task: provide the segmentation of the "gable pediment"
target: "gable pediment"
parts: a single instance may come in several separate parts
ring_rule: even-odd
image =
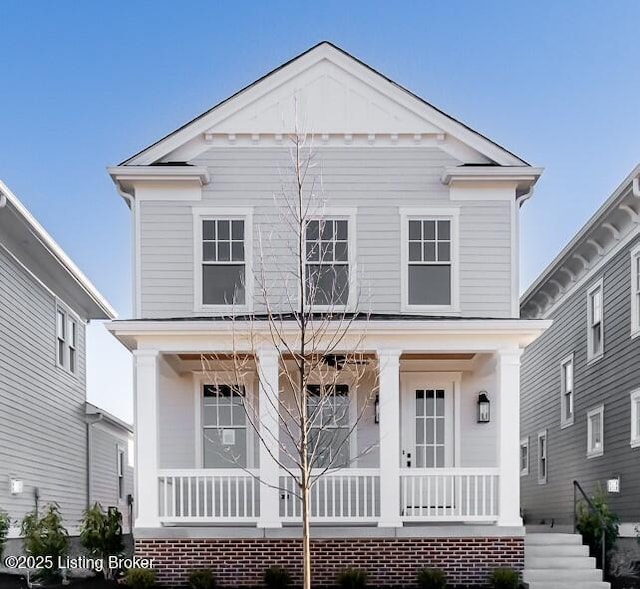
[[[325,136],[407,137],[430,138],[465,163],[495,163],[499,165],[528,165],[523,160],[424,101],[338,48],[328,43],[321,43],[265,76],[153,145],[125,161],[122,165],[149,165],[160,162],[188,161],[206,150],[213,140],[222,138],[282,136],[298,131]]]

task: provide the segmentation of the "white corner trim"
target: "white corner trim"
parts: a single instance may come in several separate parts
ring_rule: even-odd
[[[604,424],[604,406],[603,404],[587,412],[587,458],[593,458],[601,456],[604,454],[604,433],[605,429]],[[597,415],[600,415],[601,439],[600,448],[592,448],[591,441],[592,443],[592,417]]]
[[[459,227],[460,205],[448,207],[437,206],[433,207],[427,206],[419,208],[399,208],[400,223],[401,255],[401,311],[406,312],[429,313],[435,313],[443,315],[456,315],[460,313],[460,232]],[[410,219],[446,219],[451,221],[451,305],[413,305],[408,302],[408,226]]]
[[[194,313],[210,313],[214,314],[221,313],[238,312],[242,313],[249,312],[253,309],[253,288],[254,284],[253,275],[254,268],[253,261],[254,256],[253,237],[253,207],[192,207],[193,225],[193,253]],[[202,299],[202,221],[207,219],[240,219],[245,221],[244,235],[245,265],[245,305],[204,305]]]

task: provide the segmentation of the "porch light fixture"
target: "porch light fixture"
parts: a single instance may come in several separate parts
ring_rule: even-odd
[[[477,423],[490,423],[490,401],[487,395],[486,391],[481,391],[478,396],[478,406]]]
[[[379,424],[379,416],[380,418],[379,407],[380,403],[379,402],[379,395],[376,395],[376,398],[374,404],[374,422],[375,424]]]

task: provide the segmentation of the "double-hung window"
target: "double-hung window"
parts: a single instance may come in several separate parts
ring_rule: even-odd
[[[56,362],[58,366],[67,370],[73,374],[76,374],[77,370],[78,327],[77,320],[64,310],[59,307],[56,310]]]
[[[458,306],[457,279],[457,231],[458,209],[444,211],[420,212],[402,211],[403,235],[403,305],[406,310],[444,312],[456,311]]]
[[[326,218],[309,220],[306,224],[305,231],[305,249],[306,253],[305,268],[305,303],[310,306],[329,307],[336,306],[343,307],[348,304],[350,297],[350,260],[349,221],[345,219]]]
[[[640,389],[637,389],[630,394],[631,406],[631,447],[640,447]]]
[[[538,433],[538,484],[546,484],[548,479],[548,456],[547,435],[547,431],[545,430]]]
[[[350,409],[349,386],[344,384],[319,385],[311,384],[307,386],[307,410],[311,425],[309,429],[309,457],[313,459],[312,467],[323,468],[329,467],[335,468],[348,466],[350,459]]]
[[[520,473],[522,477],[529,474],[529,437],[521,439],[520,444]]]
[[[603,288],[603,280],[601,279],[589,289],[587,294],[588,312],[588,328],[587,341],[588,345],[587,356],[588,360],[595,360],[601,358],[604,352],[604,325]]]
[[[589,458],[603,455],[604,451],[604,407],[603,405],[588,412],[587,417],[587,457]]]
[[[565,427],[572,424],[574,420],[574,358],[572,353],[561,361],[561,427]]]
[[[640,335],[640,243],[631,251],[631,332],[632,336]]]
[[[125,451],[118,446],[117,449],[117,475],[118,497],[119,500],[123,500],[125,487],[124,483],[125,475]]]

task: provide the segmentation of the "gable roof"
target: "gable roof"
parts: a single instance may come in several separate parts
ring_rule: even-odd
[[[108,302],[51,236],[33,216],[12,191],[0,180],[0,228],[6,223],[0,235],[4,232],[8,239],[14,235],[19,239],[20,251],[10,252],[26,266],[32,266],[26,260],[39,262],[38,279],[45,283],[55,281],[58,288],[57,296],[61,296],[66,303],[73,301],[88,319],[113,319],[118,315]],[[7,213],[12,214],[10,219],[3,218]],[[41,269],[45,266],[50,270],[46,273]]]
[[[217,123],[250,104],[274,88],[282,85],[304,71],[321,62],[329,62],[356,77],[370,87],[375,87],[378,93],[389,97],[415,116],[423,120],[434,132],[448,135],[483,155],[486,159],[483,163],[505,166],[530,166],[527,162],[475,130],[444,112],[330,42],[324,41],[314,46],[273,70],[174,131],[122,162],[120,166],[155,165],[168,162],[164,158],[170,158],[176,149],[211,129]]]

